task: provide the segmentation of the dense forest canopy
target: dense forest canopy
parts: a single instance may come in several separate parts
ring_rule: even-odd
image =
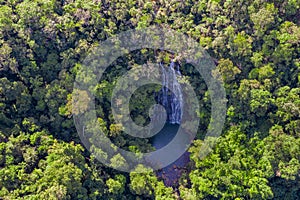
[[[0,0],[0,179],[0,199],[182,199],[186,200],[211,199],[300,199],[300,0],[256,0],[252,1],[240,0],[151,0],[61,0]],[[146,28],[151,25],[163,26],[182,33],[194,39],[207,51],[214,61],[224,83],[227,100],[226,120],[221,136],[212,150],[206,157],[200,159],[199,154],[208,125],[211,119],[211,103],[206,83],[194,67],[183,59],[177,58],[176,62],[180,63],[182,76],[181,82],[189,81],[193,87],[200,105],[198,116],[200,121],[196,138],[189,149],[191,162],[176,184],[169,186],[153,171],[140,165],[133,171],[129,173],[117,171],[102,164],[83,145],[77,133],[73,119],[73,113],[77,111],[72,107],[73,85],[77,74],[86,56],[101,42],[123,31]],[[114,121],[110,107],[110,97],[118,78],[135,66],[151,62],[169,64],[174,57],[171,52],[152,49],[140,49],[118,58],[105,73],[97,86],[96,97],[96,110],[99,123],[108,138],[119,147],[135,153],[153,151],[151,140],[131,137],[124,133],[121,126]],[[154,103],[153,88],[156,92],[160,88],[152,87],[152,90],[145,88],[136,91],[131,100],[132,118],[138,124],[145,124],[149,122],[148,113],[149,105]],[[127,165],[126,160],[119,154],[109,160],[114,166]],[[107,152],[92,146],[92,151],[105,157]],[[79,96],[84,97],[88,94],[81,92]],[[84,109],[84,103],[78,109]]]

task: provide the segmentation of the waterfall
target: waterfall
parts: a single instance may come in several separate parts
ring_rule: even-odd
[[[160,103],[165,109],[167,113],[167,122],[171,124],[179,124],[181,123],[182,111],[183,100],[182,99],[182,92],[181,87],[177,79],[177,76],[181,76],[181,74],[179,70],[179,66],[177,65],[175,70],[175,64],[176,63],[172,62],[171,63],[168,67],[165,67],[161,62],[160,65],[162,72],[162,88],[158,96],[158,103]]]

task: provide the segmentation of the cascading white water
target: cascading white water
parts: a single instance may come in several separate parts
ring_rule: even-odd
[[[167,112],[167,122],[171,124],[179,124],[181,123],[182,113],[183,100],[182,99],[182,92],[181,87],[177,79],[177,76],[181,76],[181,74],[179,70],[179,66],[178,65],[175,70],[175,64],[176,63],[172,62],[171,63],[168,67],[165,67],[161,62],[160,64],[162,72],[162,88],[160,93],[158,97],[158,103],[159,103],[164,107]]]

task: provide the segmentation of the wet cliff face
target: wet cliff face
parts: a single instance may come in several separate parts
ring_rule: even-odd
[[[180,124],[182,116],[182,111],[181,113],[183,102],[183,98],[182,94],[181,87],[177,79],[177,76],[181,76],[181,74],[179,70],[179,65],[177,65],[173,62],[168,66],[164,66],[161,62],[160,64],[162,80],[162,88],[158,96],[158,103],[162,105],[165,109],[167,114],[167,123],[174,124]]]

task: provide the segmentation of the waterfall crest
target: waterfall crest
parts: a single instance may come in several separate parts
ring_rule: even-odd
[[[160,103],[165,109],[167,113],[167,122],[171,124],[179,124],[181,123],[182,113],[183,99],[182,101],[182,92],[181,87],[177,79],[177,76],[181,76],[181,74],[179,70],[179,66],[174,66],[177,65],[173,62],[171,62],[169,66],[165,67],[161,62],[160,65],[162,73],[161,75],[162,77],[162,88],[158,96],[158,103]]]

